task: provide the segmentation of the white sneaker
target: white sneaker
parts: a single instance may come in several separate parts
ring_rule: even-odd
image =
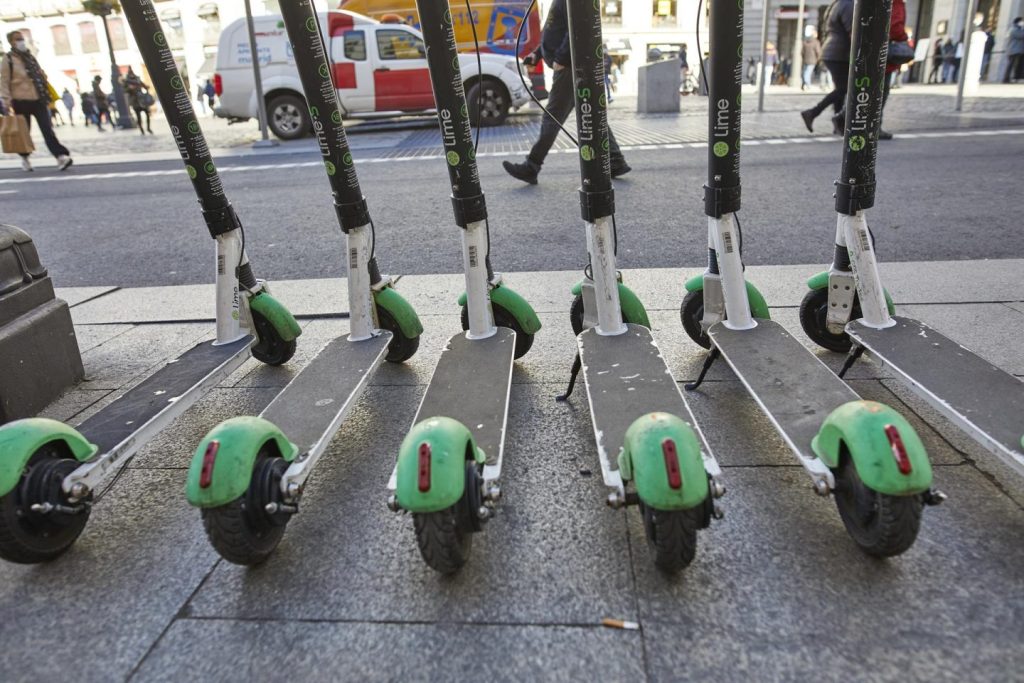
[[[31,172],[35,170],[34,169],[31,163],[28,158],[23,157],[21,161],[21,165],[23,170],[27,172]]]
[[[59,171],[63,171],[72,165],[73,161],[71,157],[66,155],[62,155],[57,158],[57,163]]]

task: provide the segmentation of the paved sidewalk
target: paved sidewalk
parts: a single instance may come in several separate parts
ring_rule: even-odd
[[[1024,126],[1024,85],[987,85],[978,97],[965,99],[964,112],[954,112],[954,86],[905,86],[894,91],[886,110],[885,127],[895,132]],[[612,127],[621,146],[640,146],[703,142],[706,138],[707,99],[691,95],[682,98],[680,114],[637,115],[635,98],[617,98],[610,107]],[[60,138],[73,152],[78,165],[179,159],[164,120],[154,119],[155,135],[140,135],[137,130],[98,132],[93,128],[63,126],[56,129]],[[436,154],[441,141],[433,115],[389,120],[349,121],[347,125],[350,143],[358,159],[412,158]],[[744,86],[743,140],[807,137],[808,133],[796,112],[813,105],[824,94],[817,90],[803,93],[789,87],[772,87],[766,95],[765,113],[757,113],[757,89]],[[260,157],[299,153],[315,156],[317,146],[312,138],[282,143],[273,148],[255,149],[250,145],[261,137],[255,121],[229,125],[224,119],[201,117],[200,121],[216,159],[231,157]],[[540,124],[541,111],[527,107],[511,117],[506,125],[481,130],[479,153],[484,154],[525,154],[536,139]],[[827,138],[832,126],[825,114],[818,120],[816,135]],[[0,154],[0,170],[19,168],[16,156]],[[51,163],[39,139],[35,162],[43,168]],[[560,136],[553,149],[565,151],[573,147],[568,137]],[[568,130],[575,130],[574,119],[567,123]]]
[[[385,486],[397,449],[411,422],[444,340],[459,328],[455,298],[462,287],[460,275],[409,276],[398,284],[425,321],[421,350],[408,365],[383,367],[325,454],[279,550],[263,567],[249,570],[223,563],[207,544],[198,513],[187,505],[181,491],[193,447],[210,427],[229,416],[258,413],[327,340],[345,332],[345,283],[341,279],[275,282],[275,293],[301,317],[304,329],[295,361],[280,369],[249,362],[145,448],[100,496],[83,536],[67,555],[46,566],[0,565],[0,677],[6,682],[75,678],[83,681],[276,680],[672,680],[1006,680],[1024,669],[1024,543],[1024,483],[869,362],[852,371],[851,384],[867,398],[888,402],[907,415],[926,443],[946,505],[926,510],[919,539],[909,553],[887,562],[868,559],[848,539],[833,504],[812,494],[808,479],[735,377],[720,363],[703,389],[688,396],[726,475],[725,519],[701,534],[695,564],[673,580],[653,569],[638,513],[606,509],[586,400],[580,390],[567,405],[552,400],[566,382],[575,347],[566,312],[575,272],[507,273],[507,281],[536,306],[544,325],[530,354],[515,365],[502,500],[496,518],[476,538],[470,563],[455,578],[439,578],[419,560],[409,518],[387,512]],[[44,412],[75,424],[211,331],[209,323],[187,322],[210,315],[211,286],[136,289],[84,288],[59,291],[71,304],[88,379]],[[887,263],[882,272],[902,311],[917,316],[1011,372],[1023,377],[1024,260]],[[625,277],[649,307],[655,334],[678,382],[694,378],[704,355],[680,329],[677,309],[684,281],[695,269],[626,270]],[[806,277],[821,266],[749,267],[779,320],[803,340],[795,315]],[[639,621],[639,632],[602,628],[605,617]],[[818,352],[835,369],[843,357]]]

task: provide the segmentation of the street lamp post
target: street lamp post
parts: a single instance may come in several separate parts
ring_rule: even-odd
[[[250,0],[245,0],[244,3],[252,63],[257,104],[257,110],[261,134],[261,139],[254,143],[252,147],[272,147],[277,146],[277,141],[269,139],[267,127],[267,115],[262,84],[257,46]]]
[[[86,10],[93,14],[101,17],[108,45],[109,56],[111,64],[111,79],[112,92],[118,113],[117,127],[124,129],[132,129],[134,125],[121,82],[121,75],[116,60],[107,17],[114,11],[115,7],[119,10],[119,4],[116,4],[116,0],[88,0],[82,3]]]

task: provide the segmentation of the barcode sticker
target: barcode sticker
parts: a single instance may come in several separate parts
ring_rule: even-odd
[[[477,247],[474,245],[470,245],[468,248],[469,259],[470,267],[473,268],[477,267],[478,260],[477,257]]]
[[[217,272],[220,276],[225,274],[225,261],[223,255],[217,254]]]
[[[724,245],[725,253],[729,254],[733,253],[733,241],[731,232],[725,231],[722,236]]]
[[[358,268],[358,250],[355,248],[349,250],[349,268],[350,270]]]
[[[860,245],[861,252],[867,252],[871,251],[871,247],[870,238],[868,231],[866,229],[858,232],[858,237]]]

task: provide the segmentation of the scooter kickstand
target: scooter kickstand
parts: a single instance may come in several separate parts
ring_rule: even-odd
[[[579,352],[577,351],[572,365],[571,374],[566,393],[556,396],[555,400],[561,402],[567,401],[573,391],[579,373],[581,369],[581,357]]]
[[[855,344],[851,349],[843,365],[838,373],[838,378],[843,378],[846,373],[863,354],[865,350],[865,347],[861,345]]]
[[[709,353],[705,360],[702,368],[696,381],[690,383],[686,383],[684,386],[687,391],[692,391],[697,389],[703,382],[708,371],[720,355],[719,349],[715,346]]]

